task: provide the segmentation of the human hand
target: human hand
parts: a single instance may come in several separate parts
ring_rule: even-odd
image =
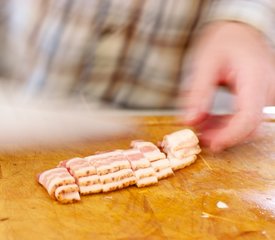
[[[211,151],[219,151],[237,144],[247,139],[257,128],[261,122],[262,118],[262,109],[275,93],[275,72],[274,70],[275,66],[271,48],[262,34],[253,28],[245,24],[233,22],[216,22],[205,27],[197,39],[194,48],[191,65],[191,84],[183,96],[184,107],[186,111],[184,118],[185,124],[198,126],[201,133],[201,139],[204,144],[210,147]],[[215,92],[220,85],[226,86],[235,97],[234,104],[234,114],[225,116],[214,116],[209,114]]]

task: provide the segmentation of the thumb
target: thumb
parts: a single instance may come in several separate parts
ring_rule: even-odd
[[[209,61],[209,59],[206,61],[201,61],[197,63],[194,63],[193,74],[192,72],[190,86],[185,89],[185,94],[183,97],[184,119],[184,123],[189,125],[193,125],[199,123],[205,119],[212,105],[213,100],[215,92],[217,85],[219,65],[216,60]]]

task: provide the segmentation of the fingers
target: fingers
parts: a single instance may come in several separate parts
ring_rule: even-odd
[[[265,97],[264,93],[266,92],[265,85],[265,81],[259,77],[264,75],[250,69],[246,69],[237,76],[236,82],[240,83],[237,87],[237,105],[238,109],[236,113],[230,118],[226,120],[221,128],[216,130],[210,134],[212,138],[209,143],[211,150],[216,152],[232,146],[237,144],[245,140],[248,136],[252,134],[260,123],[262,119],[262,109],[265,103]],[[250,81],[243,81],[248,79]]]
[[[192,73],[190,86],[185,93],[183,101],[184,113],[184,123],[189,125],[193,125],[198,123],[202,121],[206,118],[213,101],[214,96],[216,88],[216,80],[218,79],[219,63],[213,58],[211,60],[201,57],[200,61],[193,64],[194,68]]]
[[[199,137],[200,139],[200,143],[205,146],[210,146],[211,143],[217,134],[218,131],[226,126],[228,122],[232,117],[232,115],[209,115],[202,123],[196,126],[199,133],[201,133]]]
[[[207,118],[207,120],[203,122],[199,127],[198,125],[198,131],[204,134],[200,134],[200,137],[199,135],[201,145],[206,146],[210,146],[212,141],[213,141],[218,134],[221,129],[228,125],[228,124],[234,116],[232,115],[212,115]],[[245,137],[245,142],[257,139],[261,137],[262,133],[261,131],[257,131],[260,129],[255,129],[249,134]],[[224,149],[222,147],[217,149],[213,149],[211,150],[217,152]]]
[[[210,136],[211,137],[212,137],[210,145],[210,149],[215,152],[218,152],[230,147],[238,144],[242,142],[246,139],[252,134],[259,124],[260,123],[259,116],[257,115],[246,112],[240,112],[233,117],[226,127],[219,130],[218,129],[210,134],[208,134],[208,140]]]

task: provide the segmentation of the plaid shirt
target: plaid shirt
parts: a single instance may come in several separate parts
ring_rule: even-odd
[[[224,20],[231,20],[240,21],[251,25],[263,32],[268,39],[274,39],[274,0],[142,0],[16,0],[0,0],[0,39],[1,43],[0,76],[10,82],[19,82],[24,92],[31,94],[44,94],[49,97],[59,97],[80,95],[88,101],[100,100],[120,107],[143,108],[168,108],[174,106],[181,81],[182,64],[194,30],[211,21]]]

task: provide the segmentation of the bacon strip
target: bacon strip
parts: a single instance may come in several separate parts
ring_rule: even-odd
[[[99,176],[100,182],[102,186],[102,191],[105,192],[113,191],[119,189],[120,189],[124,186],[128,186],[135,183],[135,178],[133,179],[134,175],[133,171],[129,162],[125,156],[122,150],[116,150],[109,152],[96,154],[86,158],[90,163],[92,165],[96,168],[97,173]]]
[[[70,174],[67,169],[63,167],[58,167],[60,168],[56,168],[48,170],[47,170],[41,173],[38,178],[38,182],[45,188],[51,197],[63,203],[75,202],[80,200],[79,192],[79,188],[76,184],[75,180]]]
[[[142,152],[138,149],[130,149],[123,152],[130,163],[135,175],[136,179],[136,185],[139,187],[143,187],[155,184],[159,181],[158,180],[155,172],[151,165],[149,160],[145,158],[145,157]]]
[[[131,144],[132,147],[141,151],[145,157],[147,159],[151,162],[162,159],[166,158],[165,154],[160,151],[156,145],[150,142],[144,141],[132,141]]]
[[[174,175],[174,173],[171,167],[167,168],[166,168],[159,170],[161,171],[156,172],[156,175],[159,181],[160,180],[166,178],[170,176]]]
[[[78,185],[74,184],[69,184],[71,185],[66,185],[58,187],[55,192],[55,196],[58,201],[65,204],[66,203],[71,203],[75,202],[80,201],[80,197],[79,192],[78,194],[79,189]]]
[[[88,176],[96,174],[96,170],[94,166],[89,163],[90,162],[85,159],[81,158],[75,158],[68,160],[65,162],[65,166],[74,177],[77,178]]]
[[[171,175],[173,175],[173,171],[170,165],[170,162],[166,159],[166,155],[160,151],[158,147],[154,144],[150,142],[144,141],[133,141],[131,144],[134,148],[139,149],[147,159],[151,162],[151,166],[152,166],[156,173],[163,169],[167,169],[162,171],[166,172],[165,174],[156,174],[158,180],[162,179],[166,176],[167,177]]]
[[[118,171],[119,170],[125,169],[129,169],[130,168],[130,164],[129,163],[123,154],[121,150],[115,150],[115,151],[104,153],[93,155],[85,158],[90,162],[90,164],[96,168],[97,172],[98,175],[102,175]]]
[[[80,192],[83,195],[95,193],[98,193],[102,191],[102,185],[101,185],[99,176],[97,174],[96,168],[85,158],[74,158],[61,163],[69,170],[69,171],[76,180],[76,182],[79,186]]]
[[[147,159],[145,157],[140,150],[136,149],[128,149],[130,150],[126,150],[123,152],[126,158],[130,162],[132,170],[134,171],[141,168],[147,168],[151,166],[150,161]]]
[[[171,157],[169,159],[173,170],[175,171],[186,167],[190,165],[195,162],[195,161],[197,158],[197,156],[195,155],[192,156],[191,156],[184,158],[179,159]]]
[[[172,152],[174,152],[181,149],[188,148],[196,146],[199,142],[198,138],[197,137],[192,130],[188,129],[182,129],[184,130],[177,131],[172,133],[165,136],[164,137],[163,141],[161,146],[163,147],[165,151],[169,150]]]
[[[200,146],[199,148],[198,142],[199,142],[197,137],[193,131],[189,129],[184,129],[179,131],[166,135],[163,140],[162,144],[161,144],[163,149],[167,154],[167,158],[169,159],[172,169],[175,170],[181,169],[191,164],[196,161],[197,156],[201,151]]]

